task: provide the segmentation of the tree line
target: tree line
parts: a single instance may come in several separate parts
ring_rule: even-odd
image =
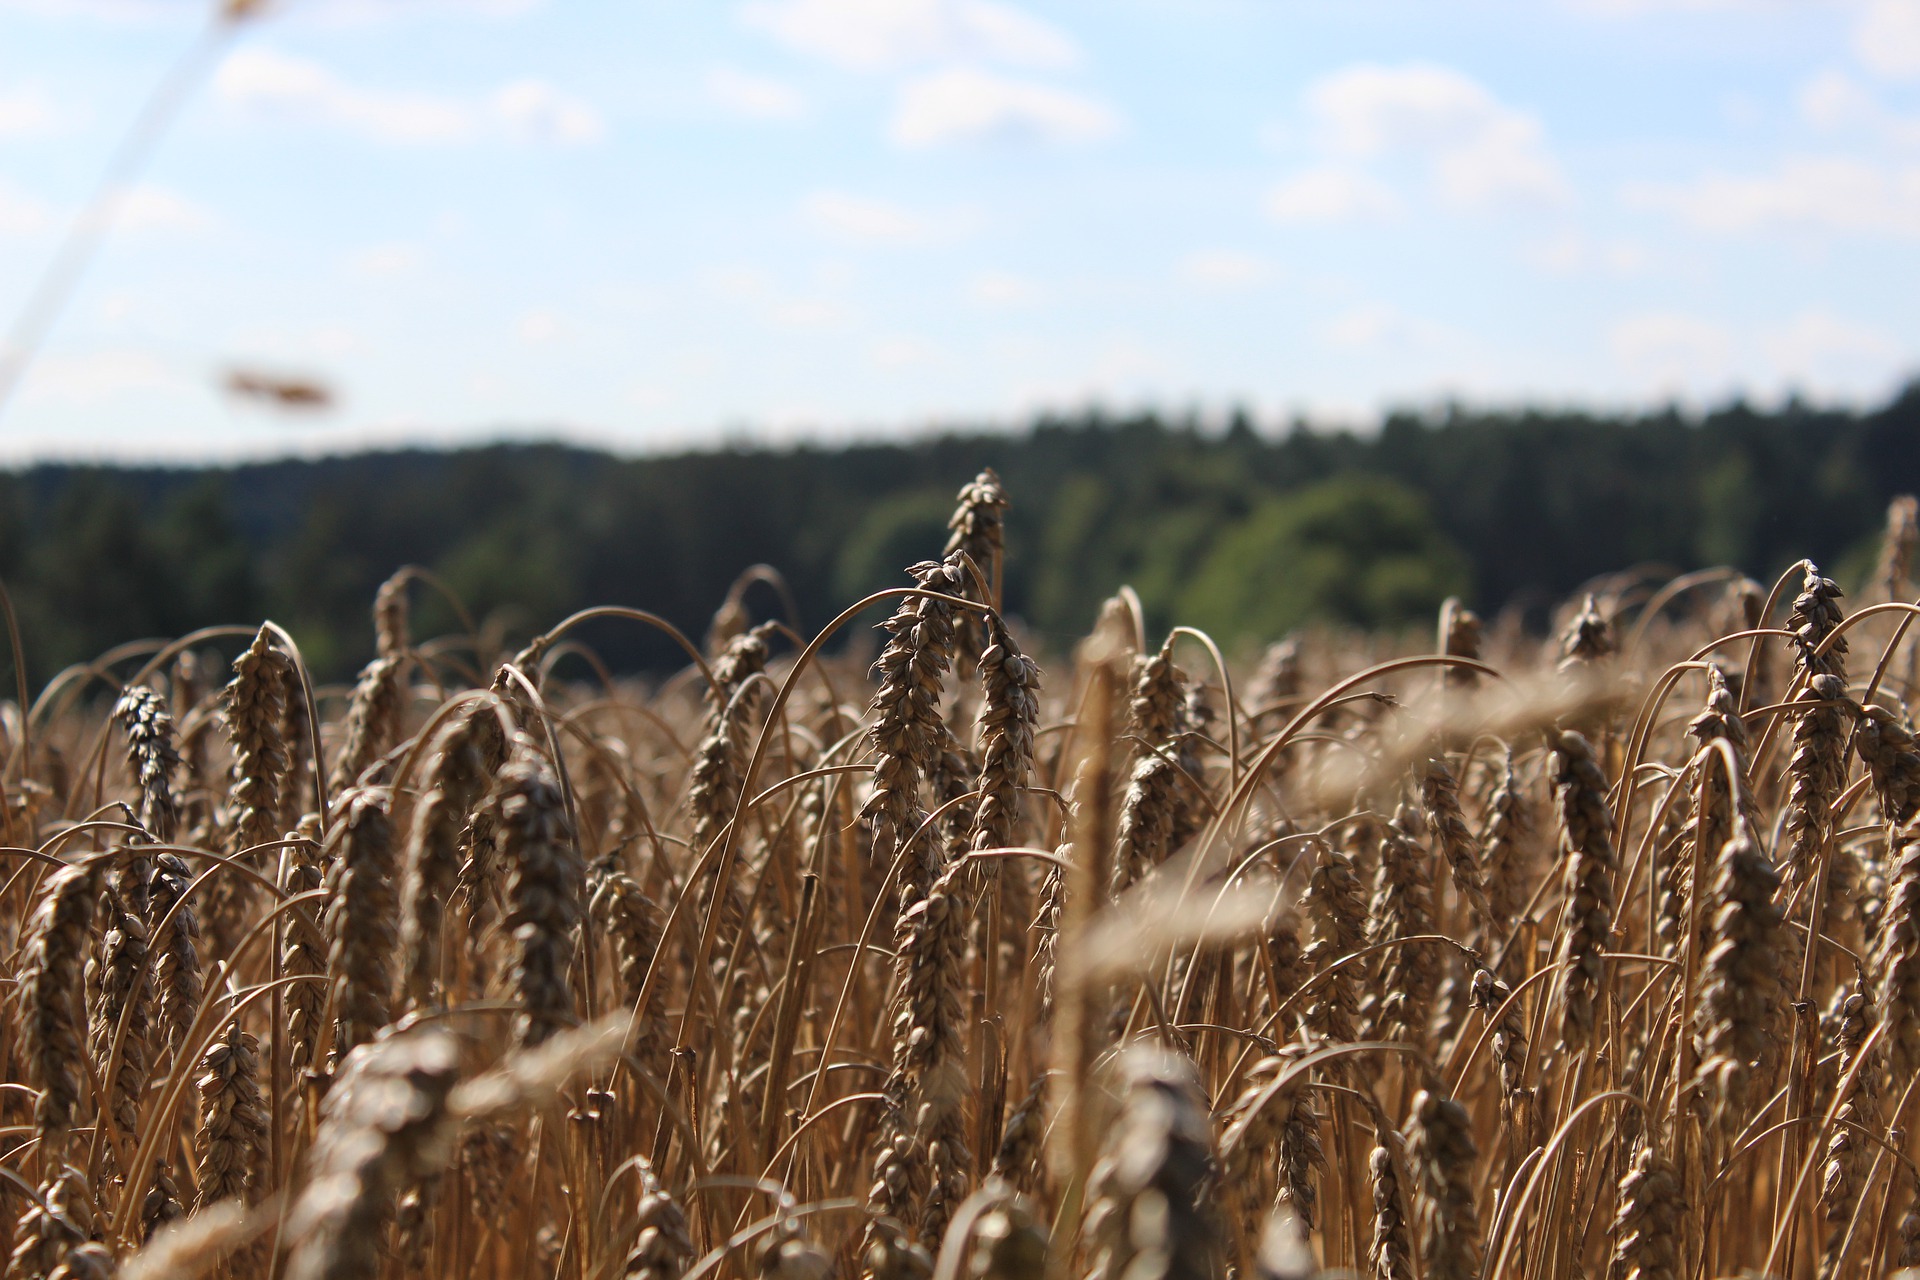
[[[897,443],[712,450],[633,458],[548,443],[394,452],[198,469],[48,465],[0,474],[0,575],[20,617],[32,684],[124,641],[271,616],[290,628],[322,676],[345,677],[373,650],[368,606],[377,584],[402,563],[430,568],[479,620],[510,642],[586,604],[620,603],[656,611],[697,638],[741,570],[765,562],[787,581],[803,628],[818,627],[863,593],[901,583],[904,565],[939,552],[956,489],[985,466],[998,470],[1008,491],[1006,601],[1043,647],[1070,644],[1117,585],[1132,583],[1154,621],[1189,620],[1246,647],[1313,620],[1380,628],[1427,624],[1439,599],[1458,594],[1485,613],[1509,606],[1536,611],[1597,573],[1640,563],[1680,570],[1727,562],[1760,577],[1809,555],[1845,580],[1868,572],[1889,497],[1920,487],[1920,383],[1873,410],[1734,404],[1703,414],[1474,409],[1457,405],[1390,415],[1375,432],[1260,427],[1239,414],[1223,429],[1151,414],[1047,416],[1018,431],[958,431]],[[608,626],[587,636],[616,670],[665,669],[680,660],[669,642],[631,627]],[[428,592],[417,603],[422,633],[453,627],[453,611]],[[761,617],[786,607],[759,587],[747,603]]]

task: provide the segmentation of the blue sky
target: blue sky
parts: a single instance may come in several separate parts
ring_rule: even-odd
[[[149,166],[0,425],[0,463],[54,457],[197,460],[551,434],[635,451],[737,439],[846,438],[1098,404],[1368,422],[1384,407],[1442,399],[1610,406],[1787,394],[1873,402],[1920,365],[1920,0],[285,0],[238,30]],[[0,0],[0,320],[9,322],[151,87],[207,26],[200,0]],[[324,379],[340,396],[330,412],[293,416],[234,401],[221,386],[233,367]]]

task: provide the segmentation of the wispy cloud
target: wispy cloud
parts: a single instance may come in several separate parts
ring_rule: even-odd
[[[726,113],[748,119],[772,121],[790,121],[803,118],[808,112],[807,98],[798,90],[783,80],[721,65],[710,70],[706,77],[704,87],[707,100]]]
[[[193,391],[194,381],[150,351],[131,348],[113,348],[81,352],[48,352],[32,365],[21,387],[22,401],[88,406],[96,406],[136,392],[145,395]]]
[[[839,237],[864,242],[904,245],[921,244],[952,237],[964,232],[973,219],[957,212],[930,213],[887,201],[834,190],[821,190],[810,194],[800,204],[801,215],[811,226]]]
[[[1608,336],[1613,356],[1630,376],[1667,394],[1711,387],[1725,379],[1730,370],[1734,346],[1733,338],[1727,327],[1703,317],[1680,312],[1662,311],[1630,315],[1614,323]]]
[[[1595,238],[1576,229],[1570,229],[1550,237],[1524,245],[1520,251],[1521,261],[1545,275],[1563,277],[1597,274],[1619,277],[1638,275],[1647,269],[1650,256],[1646,247],[1636,240]]]
[[[1869,0],[1857,20],[1853,34],[1853,48],[1862,63],[1875,72],[1891,77],[1910,77],[1920,73],[1920,0]]]
[[[1628,17],[1669,13],[1728,13],[1732,12],[1778,10],[1792,7],[1804,0],[1563,0],[1564,6],[1574,11],[1606,16]]]
[[[330,0],[329,4],[293,7],[292,18],[299,22],[330,26],[383,24],[406,19],[438,19],[452,16],[491,19],[515,18],[542,6],[547,0],[405,0]],[[109,22],[126,25],[149,25],[165,23],[204,23],[211,7],[207,0],[0,0],[0,10],[79,22]]]
[[[1273,263],[1259,255],[1229,250],[1205,250],[1184,255],[1176,264],[1175,275],[1180,282],[1194,288],[1215,291],[1233,291],[1253,288],[1270,282],[1276,275]]]
[[[1455,69],[1428,63],[1389,66],[1363,62],[1326,75],[1310,85],[1304,98],[1323,148],[1352,162],[1401,157],[1423,165],[1440,200],[1459,209],[1483,209],[1514,204],[1554,204],[1566,201],[1570,191],[1560,165],[1547,146],[1544,125],[1536,115],[1503,102],[1481,83]]]
[[[13,237],[37,235],[54,226],[54,213],[46,203],[31,195],[0,181],[0,235]]]
[[[1333,346],[1357,349],[1430,350],[1451,344],[1458,345],[1461,337],[1457,331],[1445,325],[1410,315],[1394,304],[1374,302],[1352,307],[1333,317],[1325,326],[1323,336]]]
[[[963,66],[929,74],[906,83],[900,94],[889,130],[892,140],[903,147],[921,148],[959,142],[1038,142],[1062,144],[1095,143],[1115,136],[1121,129],[1119,113],[1099,99],[1074,91]]]
[[[1880,164],[1846,156],[1796,156],[1784,160],[1770,171],[1751,174],[1711,172],[1689,182],[1676,184],[1632,183],[1622,190],[1623,200],[1631,207],[1667,213],[1698,229],[1715,232],[1802,230],[1920,237],[1920,166]]]
[[[477,124],[484,133],[487,123],[496,123],[514,140],[557,145],[579,145],[599,141],[607,130],[601,114],[584,100],[537,78],[525,78],[506,84],[476,110]]]
[[[837,302],[816,298],[793,298],[778,302],[767,312],[767,317],[776,327],[799,330],[817,330],[835,327],[845,323],[852,317],[845,306]]]
[[[1769,364],[1782,375],[1823,388],[1835,384],[1853,386],[1886,379],[1888,371],[1913,353],[1890,333],[1875,326],[1850,320],[1825,309],[1813,309],[1796,315],[1790,322],[1762,336],[1761,344]]]
[[[54,130],[59,122],[59,115],[50,96],[36,86],[27,86],[0,92],[0,139],[43,135]]]
[[[743,310],[760,321],[780,329],[799,330],[817,330],[839,326],[853,317],[845,302],[816,294],[789,293],[768,273],[752,266],[732,266],[707,273],[704,286],[710,295]]]
[[[1015,6],[990,0],[756,0],[741,7],[740,20],[749,28],[770,35],[791,49],[851,70],[894,71],[920,64],[960,60],[999,62],[1024,67],[1055,68],[1072,66],[1080,60],[1079,46],[1060,28]]]
[[[1032,279],[1014,272],[1003,270],[991,270],[976,274],[967,281],[965,292],[970,301],[992,308],[1017,308],[1035,305],[1044,300],[1046,291]]]
[[[600,113],[584,100],[537,78],[518,79],[479,99],[370,87],[349,82],[319,63],[267,49],[253,48],[230,54],[215,77],[215,94],[232,108],[257,117],[342,128],[384,143],[423,145],[473,142],[490,138],[560,145],[578,145],[600,140],[606,129]]]
[[[1388,185],[1365,172],[1331,165],[1303,170],[1283,179],[1270,190],[1264,203],[1269,216],[1286,223],[1378,221],[1394,217],[1402,211],[1402,201]]]
[[[424,255],[416,245],[393,242],[368,246],[346,255],[346,263],[350,269],[360,274],[378,277],[394,277],[417,270],[424,263]]]
[[[868,350],[869,359],[882,369],[899,369],[928,366],[942,362],[945,353],[938,345],[923,338],[910,335],[896,335],[873,342]]]
[[[141,184],[126,193],[118,210],[116,224],[121,230],[135,234],[149,232],[197,232],[213,227],[215,220],[213,214],[202,205],[171,189],[152,184]]]
[[[112,228],[119,233],[139,236],[154,233],[189,233],[203,231],[215,225],[217,219],[205,206],[171,189],[154,184],[140,184],[122,192],[113,211]],[[33,236],[55,229],[73,211],[63,210],[0,179],[0,236]]]
[[[1794,96],[1800,118],[1819,129],[1831,132],[1859,134],[1899,146],[1920,145],[1920,118],[1900,114],[1886,108],[1874,93],[1844,72],[1830,68],[1813,75],[1802,84]]]
[[[564,336],[569,327],[567,321],[555,310],[543,307],[530,310],[522,314],[516,326],[517,334],[520,340],[527,345],[536,346],[550,343]]]

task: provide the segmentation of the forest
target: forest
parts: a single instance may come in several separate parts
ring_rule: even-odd
[[[374,651],[363,602],[398,565],[428,568],[481,625],[511,642],[592,601],[651,609],[697,638],[741,571],[760,563],[776,569],[792,599],[756,585],[743,602],[756,618],[792,611],[802,630],[816,628],[866,592],[900,583],[900,566],[939,552],[956,491],[985,466],[998,470],[1009,496],[1005,605],[1044,653],[1084,633],[1101,601],[1123,582],[1135,587],[1156,627],[1178,617],[1243,650],[1311,622],[1370,628],[1424,627],[1447,595],[1543,631],[1546,607],[1597,573],[1635,564],[1681,570],[1726,562],[1762,578],[1807,555],[1845,584],[1869,573],[1888,498],[1920,486],[1920,384],[1873,410],[1733,404],[1695,415],[1672,408],[1629,415],[1448,406],[1389,414],[1373,432],[1255,423],[1242,413],[1223,428],[1151,415],[1047,416],[1019,430],[953,430],[895,443],[712,450],[631,458],[556,444],[506,444],[449,451],[399,451],[199,469],[43,465],[0,475],[0,572],[24,634],[30,685],[123,642],[240,618],[272,617],[292,630],[317,674],[341,679]],[[615,670],[665,669],[680,661],[669,641],[631,627],[582,633]],[[452,608],[431,591],[419,603],[425,627],[451,627]]]

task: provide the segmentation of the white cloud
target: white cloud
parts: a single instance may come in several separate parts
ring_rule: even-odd
[[[1722,381],[1729,370],[1734,340],[1724,327],[1703,318],[1675,312],[1653,312],[1627,317],[1615,323],[1609,334],[1609,344],[1616,360],[1634,377],[1666,394],[1701,387]]]
[[[1356,170],[1330,166],[1303,170],[1280,182],[1269,192],[1264,205],[1270,216],[1282,222],[1341,222],[1382,220],[1398,215],[1402,203],[1392,190],[1377,178]]]
[[[672,403],[675,398],[674,391],[653,383],[635,383],[628,389],[624,398],[627,404],[635,408],[646,410],[655,410],[664,408]]]
[[[1646,389],[1667,394],[1719,394],[1739,380],[1754,388],[1797,388],[1825,396],[1884,395],[1905,372],[1913,350],[1892,332],[1842,316],[1822,307],[1737,330],[1699,315],[1667,311],[1628,316],[1616,322],[1608,337],[1616,362]]]
[[[39,18],[64,18],[83,21],[103,20],[117,22],[136,23],[188,16],[191,11],[188,4],[178,0],[0,0],[0,11],[23,12]],[[192,16],[199,17],[205,13],[204,6],[200,6],[200,11]]]
[[[0,236],[27,236],[39,234],[51,228],[54,223],[54,214],[50,207],[38,199],[0,182]]]
[[[1786,158],[1773,172],[1753,175],[1710,173],[1681,186],[1635,182],[1623,189],[1623,199],[1631,206],[1669,213],[1704,231],[1727,232],[1786,229],[1920,236],[1920,167],[1878,165],[1848,157],[1803,156]]]
[[[582,99],[567,93],[542,80],[527,78],[505,85],[493,95],[489,104],[494,115],[510,137],[517,140],[562,145],[580,145],[598,141],[605,136],[605,123],[596,109]]]
[[[1649,255],[1643,244],[1630,240],[1597,240],[1577,230],[1568,230],[1551,237],[1524,245],[1520,251],[1521,261],[1545,275],[1564,277],[1597,273],[1615,276],[1630,276],[1640,274],[1647,269]]]
[[[541,345],[552,341],[561,336],[566,328],[565,322],[555,311],[545,308],[537,308],[524,313],[517,324],[518,337],[529,345]]]
[[[417,246],[403,243],[388,243],[369,246],[348,255],[347,264],[353,270],[362,274],[379,277],[387,277],[405,274],[420,267],[425,257]]]
[[[605,134],[604,121],[590,104],[539,79],[519,79],[480,99],[370,88],[350,83],[318,63],[265,49],[239,49],[225,60],[215,78],[215,94],[235,109],[261,116],[344,128],[382,142],[419,145],[469,142],[491,137],[566,145],[594,142]]]
[[[1820,127],[1835,128],[1859,123],[1876,115],[1878,107],[1869,94],[1846,74],[1837,70],[1829,69],[1816,74],[1803,84],[1796,94],[1796,104],[1803,119]]]
[[[828,297],[791,293],[766,272],[751,266],[740,265],[720,268],[706,273],[703,282],[707,293],[762,322],[786,329],[816,330],[841,324],[851,318],[848,308]]]
[[[1334,318],[1326,327],[1325,334],[1329,341],[1340,346],[1369,346],[1379,344],[1401,331],[1404,324],[1404,318],[1398,309],[1386,304],[1370,304],[1351,309]]]
[[[196,232],[210,227],[214,221],[212,215],[202,206],[168,189],[150,184],[141,184],[128,191],[121,202],[115,221],[119,228],[128,232]]]
[[[1363,160],[1387,157],[1408,157],[1425,163],[1442,200],[1457,208],[1479,209],[1511,203],[1560,203],[1568,197],[1566,180],[1545,142],[1545,128],[1537,116],[1503,103],[1479,82],[1449,67],[1420,63],[1394,67],[1360,63],[1314,81],[1306,93],[1307,106],[1318,125],[1321,144],[1333,154]]]
[[[1784,378],[1825,387],[1880,382],[1890,378],[1904,354],[1901,342],[1883,330],[1844,319],[1825,309],[1803,312],[1786,325],[1763,336],[1761,344],[1771,368]]]
[[[831,190],[821,190],[808,195],[801,203],[801,215],[814,227],[835,235],[860,241],[899,244],[923,243],[953,235],[964,228],[965,219],[955,215],[930,215],[889,202]]]
[[[938,363],[944,354],[937,345],[924,339],[908,335],[900,335],[879,340],[869,348],[868,355],[874,364],[885,369],[897,369],[923,366]]]
[[[1876,73],[1891,77],[1909,77],[1920,73],[1920,0],[1870,0],[1856,22],[1853,34],[1853,47],[1861,62]]]
[[[827,300],[799,298],[782,301],[769,311],[769,319],[780,328],[812,330],[836,326],[849,319],[845,308]]]
[[[709,101],[729,114],[755,120],[788,121],[804,117],[808,110],[807,99],[797,90],[782,80],[723,66],[710,69],[705,80],[705,93]]]
[[[766,297],[773,290],[773,282],[766,273],[750,266],[731,266],[717,269],[707,274],[705,282],[709,291],[719,298],[735,301],[751,300]]]
[[[119,232],[137,235],[147,233],[190,233],[208,229],[216,220],[205,207],[167,188],[149,184],[139,184],[123,191],[112,211],[112,228]],[[42,200],[0,181],[0,236],[31,236],[54,229],[65,215]]]
[[[1258,255],[1228,250],[1211,250],[1189,253],[1176,264],[1176,276],[1182,283],[1204,289],[1224,291],[1251,288],[1267,282],[1275,275],[1273,266],[1268,260]]]
[[[1920,119],[1890,112],[1864,87],[1843,72],[1830,69],[1816,74],[1803,84],[1796,94],[1796,105],[1801,118],[1815,127],[1830,131],[1849,130],[1865,131],[1897,145],[1913,145],[1920,142]]]
[[[308,121],[315,120],[350,128],[383,141],[418,143],[463,140],[472,132],[472,112],[465,106],[448,98],[365,89],[348,84],[318,64],[265,49],[242,49],[226,58],[215,78],[215,92],[222,100],[248,111]]]
[[[990,270],[975,275],[967,283],[965,291],[968,298],[976,303],[995,308],[1015,308],[1035,305],[1044,299],[1045,292],[1037,283],[1028,278],[1013,272],[1002,270]]]
[[[1503,113],[1459,145],[1442,148],[1434,155],[1434,169],[1443,199],[1460,208],[1487,208],[1512,200],[1530,203],[1558,204],[1569,196],[1562,170],[1544,147],[1544,130],[1535,117]]]
[[[1778,11],[1799,2],[1799,0],[1563,0],[1567,7],[1573,10],[1615,17],[1627,17],[1666,12],[1699,13],[1723,13],[1745,11]]]
[[[0,93],[0,138],[22,137],[43,135],[53,130],[58,120],[58,114],[51,100],[43,91],[32,86]]]
[[[30,366],[21,388],[22,400],[91,407],[111,401],[127,393],[179,392],[191,388],[192,383],[150,351],[132,349],[109,349],[78,353],[46,352]]]
[[[897,144],[914,149],[955,142],[988,141],[1033,141],[1079,145],[1104,140],[1120,132],[1120,118],[1112,108],[1092,97],[1044,84],[1013,79],[975,68],[954,68],[917,78],[902,87],[889,133]]]
[[[1068,67],[1078,63],[1081,54],[1073,39],[1057,27],[1014,6],[990,0],[756,0],[739,10],[742,24],[772,36],[792,49],[853,70],[886,71],[934,61],[979,60],[1042,68]]]
[[[336,359],[364,351],[367,345],[357,330],[341,325],[323,325],[312,330],[307,336],[304,348],[315,354],[332,359]]]
[[[1353,307],[1334,317],[1325,327],[1323,335],[1331,345],[1350,348],[1390,348],[1404,350],[1430,350],[1447,345],[1458,346],[1459,335],[1449,327],[1410,316],[1391,304],[1370,303]]]
[[[1100,404],[1118,408],[1165,405],[1168,388],[1180,375],[1180,368],[1167,356],[1166,345],[1135,332],[1121,331],[1093,337],[1091,347],[1077,342],[1072,349],[1059,352],[1047,363],[1058,372],[1015,386],[1015,398],[1032,412],[1043,412],[1058,406]]]
[[[379,25],[401,19],[437,21],[451,17],[497,20],[518,18],[543,6],[547,0],[408,0],[402,5],[390,0],[331,0],[327,5],[299,9],[289,15],[315,24],[334,27]]]
[[[453,16],[492,19],[517,17],[540,6],[546,0],[410,0],[400,5],[391,0],[332,0],[327,5],[293,6],[269,3],[269,9],[278,18],[284,9],[294,9],[288,17],[300,23],[329,26],[356,26],[383,23],[406,18],[435,20]],[[172,23],[202,24],[212,6],[205,0],[0,0],[0,11],[18,11],[41,17],[88,22],[103,21],[129,25]]]

